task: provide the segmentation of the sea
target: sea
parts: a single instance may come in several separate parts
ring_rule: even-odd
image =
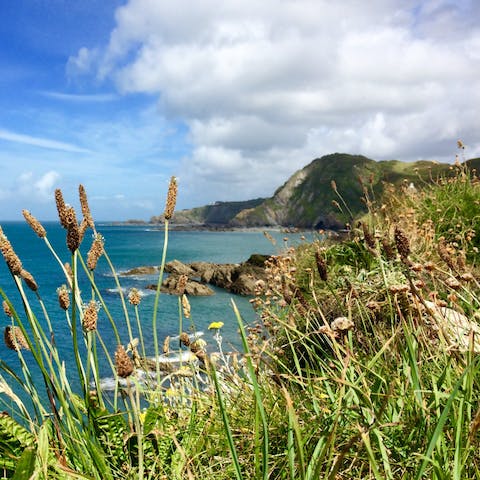
[[[129,276],[123,274],[134,267],[160,265],[163,252],[165,233],[162,227],[146,225],[116,225],[104,222],[96,225],[97,232],[103,235],[107,253],[114,268],[114,273],[105,258],[100,258],[94,274],[95,282],[106,306],[99,309],[97,330],[112,357],[117,345],[106,309],[115,323],[123,345],[127,346],[129,338],[120,292],[126,297],[131,288],[136,287],[143,295],[139,308],[139,318],[148,357],[154,355],[152,320],[155,291],[145,287],[158,282],[158,274]],[[39,287],[38,296],[27,290],[31,307],[44,329],[48,330],[44,310],[40,307],[43,302],[53,328],[55,342],[74,386],[78,381],[74,361],[74,347],[65,313],[58,305],[57,289],[67,282],[59,264],[42,239],[24,222],[0,222],[1,227],[26,269],[33,275]],[[166,262],[175,259],[185,263],[200,261],[220,263],[237,263],[247,260],[252,253],[279,254],[288,247],[314,238],[313,232],[288,233],[278,230],[194,231],[170,230],[168,234]],[[211,296],[190,296],[191,318],[182,320],[182,329],[203,338],[210,350],[215,350],[216,344],[208,327],[213,322],[224,322],[221,331],[223,348],[227,351],[241,349],[237,321],[232,308],[232,300],[236,304],[246,324],[254,322],[257,317],[248,297],[232,294],[220,288],[212,287],[215,293]],[[177,349],[181,310],[178,296],[161,293],[157,313],[157,331],[160,347],[167,336],[171,337],[171,346]],[[43,223],[47,233],[47,238],[62,262],[71,262],[71,256],[66,244],[66,232],[57,222]],[[20,296],[6,264],[0,258],[0,287],[22,317],[26,316]],[[21,375],[17,353],[0,345],[0,374],[7,380],[6,368]],[[92,297],[92,288],[79,262],[78,271],[82,299],[86,304]],[[99,364],[104,389],[111,388],[113,380],[108,361],[99,353]],[[138,337],[139,331],[133,307],[126,300],[126,306],[134,337]],[[88,229],[79,252],[85,260],[93,238],[93,233]],[[34,382],[41,382],[41,375],[26,351],[25,357],[31,369]],[[10,319],[1,311],[0,325],[3,329],[10,324]],[[25,395],[20,383],[13,388],[23,399]],[[9,399],[0,393],[0,399],[8,403]],[[116,283],[115,274],[120,284],[120,289]]]

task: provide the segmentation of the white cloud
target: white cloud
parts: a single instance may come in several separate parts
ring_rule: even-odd
[[[0,129],[0,139],[12,142],[30,145],[48,149],[66,151],[64,152],[83,153],[89,153],[89,150],[77,146],[69,143],[49,139],[16,133],[4,129]]]
[[[480,58],[478,54],[480,27],[474,20],[479,12],[478,2],[438,0],[372,0],[368,6],[355,0],[336,2],[324,0],[236,0],[222,3],[212,0],[188,1],[131,0],[116,11],[116,26],[107,45],[90,50],[83,48],[68,62],[83,72],[94,69],[98,78],[113,80],[121,94],[144,93],[158,96],[160,113],[171,119],[181,119],[189,128],[193,151],[182,163],[180,174],[190,189],[187,195],[210,196],[215,194],[238,198],[270,193],[292,173],[315,157],[335,151],[366,154],[374,158],[395,158],[410,160],[425,157],[451,161],[457,137],[470,144],[472,154],[479,151],[478,112],[480,108]],[[223,187],[225,182],[244,187],[236,189]]]

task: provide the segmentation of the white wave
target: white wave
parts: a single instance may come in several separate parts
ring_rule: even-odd
[[[115,288],[107,288],[106,291],[107,293],[114,294],[119,294],[120,290],[123,294],[127,294],[127,293],[129,289],[125,287],[120,287],[120,289],[117,287],[113,287]]]

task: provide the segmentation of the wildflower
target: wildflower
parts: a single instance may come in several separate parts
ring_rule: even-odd
[[[30,212],[26,210],[22,210],[22,213],[25,219],[30,226],[33,230],[38,236],[38,237],[42,238],[46,237],[46,233],[45,229],[41,224]]]
[[[141,300],[141,295],[138,289],[136,288],[132,288],[129,292],[128,296],[128,300],[131,305],[137,306],[140,304]]]
[[[170,180],[169,187],[167,195],[166,205],[164,215],[165,220],[170,220],[173,215],[176,203],[177,193],[177,180],[173,175]]]
[[[122,345],[118,345],[115,354],[115,363],[117,374],[122,378],[127,378],[132,374],[134,370],[134,366],[132,361],[126,352]]]
[[[212,329],[216,330],[221,329],[224,325],[224,323],[220,321],[216,322],[212,322],[208,327],[209,330],[213,330]]]
[[[58,302],[59,302],[60,307],[64,310],[68,310],[70,303],[69,292],[66,286],[67,285],[63,285],[57,289]]]
[[[18,351],[22,349],[30,350],[28,343],[22,331],[19,327],[15,326],[7,326],[4,331],[4,338],[5,344],[9,349],[13,350]]]

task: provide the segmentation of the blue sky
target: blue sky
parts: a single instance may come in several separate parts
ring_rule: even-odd
[[[222,200],[238,200],[270,195],[295,171],[319,156],[337,151],[363,154],[375,159],[454,161],[457,138],[465,141],[468,157],[480,156],[480,2],[436,0],[372,0],[367,10],[364,2],[315,0],[197,0],[67,0],[21,0],[0,2],[0,220],[19,219],[23,207],[45,220],[56,218],[52,190],[61,187],[67,200],[76,205],[77,184],[85,184],[94,216],[98,219],[147,219],[163,211],[165,194],[171,174],[179,177],[179,209]]]

